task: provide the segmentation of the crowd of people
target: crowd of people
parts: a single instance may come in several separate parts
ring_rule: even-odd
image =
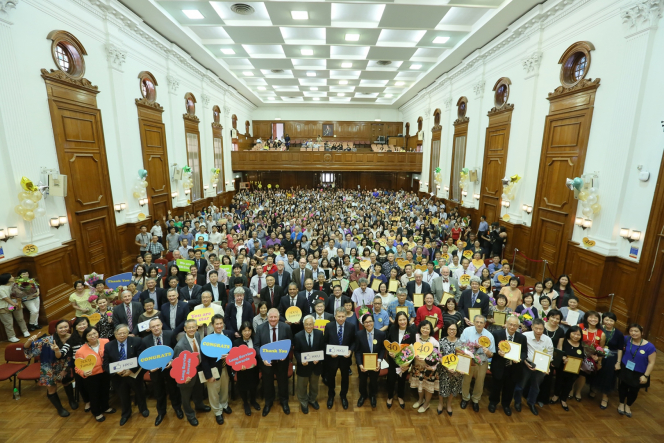
[[[477,224],[433,199],[420,199],[415,193],[388,191],[274,189],[238,192],[228,208],[209,208],[205,212],[169,217],[142,228],[135,241],[140,250],[130,283],[119,291],[107,291],[104,280],[76,281],[70,300],[78,318],[56,323],[54,335],[31,335],[24,345],[27,358],[41,356],[41,385],[47,386],[47,396],[62,417],[70,415],[60,402],[56,387],[63,385],[71,409],[77,409],[79,397],[98,422],[113,412],[109,389],[120,398],[122,426],[132,415],[132,391],[142,417],[149,417],[140,366],[111,374],[108,365],[138,356],[144,349],[161,344],[174,349],[174,358],[184,351],[199,352],[202,339],[211,334],[224,334],[236,346],[245,345],[258,351],[262,345],[289,338],[293,352],[284,360],[258,361],[256,366],[235,371],[222,360],[201,355],[198,371],[203,374],[178,385],[166,370],[149,371],[153,394],[157,401],[157,426],[167,414],[168,399],[177,417],[197,426],[197,413],[212,411],[220,425],[230,413],[229,385],[234,379],[246,416],[257,410],[268,416],[276,401],[289,414],[288,374],[290,365],[296,364],[297,396],[302,414],[318,408],[320,378],[327,388],[326,407],[331,410],[338,395],[342,408],[349,408],[349,377],[356,373],[360,384],[356,405],[376,407],[380,372],[387,372],[387,407],[406,408],[405,384],[417,392],[412,408],[424,414],[437,395],[437,413],[453,414],[454,397],[461,396],[460,407],[479,411],[487,373],[491,376],[488,411],[494,414],[499,406],[508,416],[524,407],[536,415],[557,402],[568,412],[571,398],[582,402],[582,390],[587,383],[591,399],[601,394],[599,408],[607,408],[611,392],[618,386],[618,413],[629,417],[640,389],[649,385],[656,354],[654,345],[643,338],[642,326],[630,324],[624,334],[616,329],[616,316],[611,312],[582,311],[568,276],[544,280],[527,289],[502,256],[507,232],[496,223],[489,225],[482,216]],[[16,305],[23,296],[10,274],[0,275],[0,316],[9,336],[13,339],[13,318],[30,336]],[[191,311],[212,307],[215,313],[209,326],[186,318]],[[449,362],[451,354],[472,360],[468,370],[458,370]],[[83,372],[74,362],[95,355],[95,368]],[[286,310],[297,305],[303,316],[296,322],[287,321]],[[323,360],[305,361],[302,353],[325,351]],[[347,347],[344,354],[327,354],[327,345]],[[403,350],[427,347],[431,353],[411,355]],[[365,354],[376,355],[376,366],[366,367]],[[190,258],[192,265],[184,271],[177,261]],[[259,385],[265,398],[262,408],[256,400]],[[97,312],[101,318],[93,326],[90,316]]]

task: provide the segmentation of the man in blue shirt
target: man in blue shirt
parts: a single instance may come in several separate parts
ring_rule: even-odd
[[[514,277],[514,274],[510,272],[511,268],[511,267],[508,263],[504,263],[502,266],[502,270],[496,273],[493,278],[494,286],[494,290],[499,291],[502,287],[503,286],[499,278],[505,276]]]
[[[408,316],[411,324],[413,324],[415,320],[416,315],[413,302],[406,300],[408,292],[407,292],[406,288],[398,288],[396,294],[397,300],[392,302],[388,307],[388,313],[390,318],[390,322],[393,323],[395,320],[397,312],[397,307],[407,307],[408,312]]]
[[[382,297],[378,296],[374,296],[373,305],[373,316],[375,327],[381,331],[385,331],[389,328],[390,322],[390,318],[388,312],[382,308]]]

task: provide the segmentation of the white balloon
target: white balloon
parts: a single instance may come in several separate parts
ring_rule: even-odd
[[[591,216],[593,212],[591,208],[589,207],[584,207],[582,210],[583,215],[587,217],[589,217]]]
[[[588,189],[588,192],[591,194],[595,194],[599,191],[594,187],[592,187]]]
[[[593,204],[597,203],[597,195],[593,194],[590,194],[586,200],[586,204],[587,202],[590,206]]]
[[[42,217],[46,214],[46,210],[43,208],[39,207],[33,211],[35,215],[35,217]]]
[[[37,208],[38,204],[32,200],[26,198],[26,199],[21,202],[20,205],[29,210],[33,210],[33,209]]]

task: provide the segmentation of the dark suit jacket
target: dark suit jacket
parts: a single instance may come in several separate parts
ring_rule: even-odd
[[[225,326],[227,330],[231,332],[230,337],[235,338],[235,333],[239,331],[237,327],[237,321],[236,316],[237,312],[237,308],[234,302],[228,304],[225,310],[224,321]],[[242,312],[242,322],[248,321],[249,323],[253,323],[254,313],[252,305],[245,300],[243,303]]]
[[[188,351],[193,353],[193,349],[192,349],[186,336],[185,335],[178,341],[174,349],[174,358],[176,358],[184,351]],[[199,363],[201,354],[200,349],[201,337],[197,331],[195,334],[195,340],[196,340],[199,352]],[[200,367],[200,362],[199,365]]]
[[[367,332],[364,328],[356,334],[356,344],[355,357],[357,366],[363,365],[363,353],[370,353],[370,351],[367,336]],[[373,345],[373,353],[378,354],[378,360],[384,359],[385,353],[384,340],[386,339],[386,335],[384,332],[374,328],[373,333],[373,340],[376,342]]]
[[[290,273],[285,270],[284,269],[283,273],[281,285],[279,283],[279,279],[278,272],[270,275],[274,276],[275,280],[275,285],[279,286],[286,292],[288,286],[291,281],[291,277]]]
[[[176,342],[176,335],[173,331],[169,330],[162,330],[162,345],[167,346],[174,349]],[[142,344],[144,349],[155,346],[152,332],[150,334],[142,338]]]
[[[131,302],[132,320],[132,324],[133,328],[130,334],[138,335],[138,319],[144,311],[141,303],[137,302]],[[128,320],[124,303],[120,305],[116,306],[113,310],[113,323],[116,327],[119,324],[128,324]]]
[[[343,334],[341,346],[348,346],[351,353],[355,351],[356,347],[356,327],[347,322],[346,322],[343,329]],[[332,321],[326,325],[324,331],[325,344],[339,345],[338,336],[338,325],[336,321]],[[334,358],[328,355],[326,355],[325,361],[326,365],[331,365],[334,367],[350,367],[352,364],[352,356],[348,358],[344,357],[338,357]]]
[[[305,282],[301,282],[300,277],[301,279],[301,271],[299,267],[297,268],[299,269],[294,269],[292,274],[291,277],[291,281],[295,283],[297,285],[298,289],[302,289],[303,287],[303,283]],[[312,278],[312,271],[309,269],[305,269],[305,280],[308,278]]]
[[[274,305],[272,304],[270,294],[270,290],[267,286],[261,289],[260,294],[260,299],[266,303],[268,310],[272,308],[278,308],[280,299],[285,296],[287,296],[285,290],[281,287],[275,284],[273,288],[274,292]]]
[[[206,259],[202,258],[200,260],[200,265],[197,265],[197,275],[201,275],[205,276],[206,274],[206,269],[208,265],[208,263]],[[196,264],[196,260],[194,258],[194,264]]]
[[[204,355],[202,352],[199,357],[200,359],[200,366],[203,372],[206,379],[212,378],[212,368],[215,367],[218,369],[220,376],[221,376],[223,370],[228,370],[228,366],[225,367],[225,358],[219,359],[218,362],[216,357],[211,357]],[[226,331],[226,330],[221,333],[230,339],[232,343],[235,338],[231,331]],[[212,334],[208,334],[207,338],[208,337]]]
[[[324,320],[334,321],[334,315],[331,314],[327,312],[323,312],[323,313]],[[317,315],[313,309],[312,310],[311,315],[315,318],[313,319],[317,319]]]
[[[185,286],[179,289],[179,300],[184,301],[188,303],[191,309],[197,305],[201,304],[201,296],[202,288],[199,284],[194,284],[191,297],[189,291],[189,287],[185,285]]]
[[[332,295],[332,290],[329,282],[324,282],[322,290],[320,287],[319,283],[315,282],[313,287],[314,291],[319,292],[324,292],[328,297],[331,293]]]
[[[328,298],[325,311],[332,314],[333,316],[335,315],[334,308],[335,302],[335,298],[336,297],[332,296]],[[350,298],[342,294],[341,299],[341,305],[339,306],[343,307],[346,302],[351,302]]]
[[[228,299],[226,291],[226,286],[221,281],[217,283],[218,289],[221,305],[223,308],[226,304]],[[213,302],[218,300],[214,300],[214,293],[212,290],[212,284],[208,283],[202,286],[201,293],[206,292],[211,292],[213,295]]]
[[[166,289],[159,288],[155,288],[157,296],[157,302],[155,305],[155,309],[159,307],[165,303],[168,303],[167,294]],[[149,292],[150,291],[146,290],[140,293],[139,300],[142,306],[143,302],[149,298]]]
[[[104,372],[109,373],[109,364],[120,361],[119,346],[117,340],[113,340],[105,344],[104,349],[103,363],[102,363]],[[140,338],[136,337],[127,337],[126,344],[126,359],[130,359],[139,356],[143,349],[143,344]],[[135,373],[141,370],[140,365],[139,367],[130,370]],[[114,376],[120,377],[118,374],[111,374],[112,378]]]
[[[472,303],[472,289],[467,289],[462,292],[459,301],[458,306],[458,310],[462,312],[464,316],[473,322],[473,319],[469,318],[468,308],[480,308],[483,316],[488,317],[490,310],[490,301],[489,296],[480,291],[478,296],[474,305]]]
[[[494,378],[500,380],[503,376],[507,360],[499,355],[498,350],[498,343],[507,339],[507,331],[504,329],[493,333],[496,345],[496,351],[493,356],[491,363],[491,372]],[[528,349],[526,337],[518,331],[514,335],[514,342],[521,344],[521,355],[520,357],[522,362],[526,360],[528,356]],[[517,365],[521,367],[523,363],[518,363],[512,362],[513,365]]]
[[[243,286],[244,294],[244,301],[251,304],[255,302],[254,301],[253,295],[251,289],[245,286]],[[228,303],[229,305],[234,303],[235,301],[234,290],[237,289],[233,286],[229,286],[229,296],[228,294],[229,299]]]
[[[254,348],[256,351],[256,356],[259,361],[260,359],[260,347],[271,342],[271,336],[270,324],[267,322],[258,327],[253,340]],[[285,323],[280,321],[277,327],[277,340],[292,340],[293,338],[290,326]]]
[[[413,301],[413,295],[415,292],[415,286],[416,282],[414,281],[409,281],[406,286],[406,288],[408,292],[407,299],[411,301]],[[424,281],[422,281],[422,294],[432,293],[430,285]]]
[[[296,302],[295,306],[299,307],[302,312],[302,318],[310,313],[310,306],[306,299],[303,295],[298,294],[296,297]],[[281,315],[285,317],[285,312],[290,306],[290,296],[286,295],[280,299],[279,306],[278,308]],[[299,323],[301,324],[302,319]]]
[[[302,352],[325,351],[325,346],[324,335],[322,331],[314,329],[312,332],[312,345],[310,348],[306,337],[306,331],[303,330],[295,334],[293,341],[294,349],[294,353],[297,363],[297,376],[308,377],[313,374],[319,375],[322,373],[324,362],[320,361],[316,364],[309,362],[305,367],[302,363],[301,356]]]
[[[318,300],[323,300],[326,304],[329,297],[326,292],[320,291],[316,289],[317,285],[315,285],[311,292],[311,296],[307,298],[307,290],[299,291],[298,295],[301,295],[306,298],[311,307],[312,312],[313,310],[313,304]]]
[[[190,307],[186,302],[178,301],[177,306],[175,324],[176,322],[176,328],[172,330],[176,336],[183,331],[185,322],[190,311]],[[160,318],[163,324],[163,330],[171,330],[170,321],[170,303],[166,303],[161,306],[160,311]]]

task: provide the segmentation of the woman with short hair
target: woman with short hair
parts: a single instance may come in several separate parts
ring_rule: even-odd
[[[75,359],[85,359],[92,356],[97,360],[92,368],[85,371],[75,366],[76,374],[81,378],[82,382],[90,397],[90,410],[92,414],[97,422],[103,422],[105,419],[104,413],[115,413],[115,409],[109,407],[110,374],[103,371],[103,365],[104,345],[110,341],[104,338],[100,338],[98,330],[94,327],[88,327],[83,331],[82,338],[84,342],[76,352]]]
[[[656,357],[656,347],[650,342],[643,339],[643,327],[638,324],[631,324],[628,329],[628,336],[625,336],[625,351],[622,357],[619,378],[619,400],[618,413],[631,418],[631,407],[634,403],[638,395],[639,390],[643,387],[649,387],[650,383],[650,376],[654,368]]]

